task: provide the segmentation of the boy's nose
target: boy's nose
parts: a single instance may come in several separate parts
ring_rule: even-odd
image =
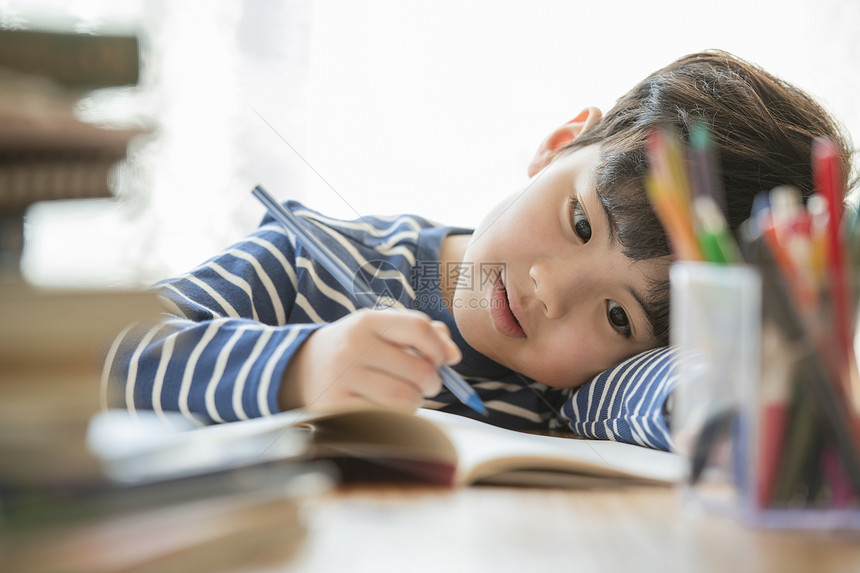
[[[560,319],[573,310],[578,303],[583,303],[589,298],[588,294],[594,291],[595,277],[587,269],[574,267],[569,260],[560,262],[544,261],[538,262],[532,265],[529,270],[529,275],[533,282],[535,296],[543,306],[546,319]]]

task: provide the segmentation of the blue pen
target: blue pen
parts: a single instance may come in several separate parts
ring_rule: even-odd
[[[266,207],[270,214],[284,226],[320,264],[322,264],[345,289],[352,290],[361,306],[368,308],[374,308],[378,301],[369,285],[357,274],[351,271],[320,242],[304,229],[303,225],[297,216],[287,210],[258,184],[251,193]],[[448,365],[443,364],[439,371],[444,386],[456,396],[460,401],[479,413],[487,415],[486,408],[474,389]]]

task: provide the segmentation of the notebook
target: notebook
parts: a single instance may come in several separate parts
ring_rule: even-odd
[[[468,418],[435,410],[421,409],[415,415],[383,409],[362,409],[323,414],[292,411],[259,421],[250,420],[233,424],[265,424],[270,432],[273,425],[281,424],[284,430],[302,427],[310,436],[307,458],[330,460],[337,465],[345,481],[413,481],[450,486],[485,484],[555,487],[586,487],[634,483],[673,484],[686,478],[688,462],[679,454],[618,442],[534,434],[506,429]]]

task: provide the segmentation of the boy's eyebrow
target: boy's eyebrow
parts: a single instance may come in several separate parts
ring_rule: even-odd
[[[644,317],[646,325],[651,336],[654,336],[654,311],[646,298],[642,295],[627,282],[624,286],[639,306],[639,309]],[[595,186],[594,193],[597,197],[597,202],[600,203],[600,210],[603,214],[604,222],[609,233],[609,245],[615,244],[617,230],[615,217],[603,197]],[[582,208],[588,213],[587,205],[583,204]]]
[[[655,328],[653,312],[649,307],[649,305],[644,297],[630,285],[626,283],[625,287],[639,306],[642,313],[645,317],[647,326],[651,335],[653,335]]]
[[[610,244],[614,244],[616,238],[617,226],[617,222],[612,212],[607,203],[599,192],[596,192],[600,204],[607,223],[607,227],[609,234]]]
[[[652,337],[655,330],[654,310],[645,298],[629,284],[625,284],[626,289],[639,306],[642,314],[645,318],[648,329]],[[617,222],[607,203],[604,201],[602,196],[595,191],[605,219],[606,227],[608,230],[610,246],[616,243]]]

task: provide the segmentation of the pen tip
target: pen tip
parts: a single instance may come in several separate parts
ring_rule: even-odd
[[[466,401],[465,399],[465,404],[471,408],[471,409],[480,414],[485,418],[489,418],[489,414],[484,404],[478,396],[475,394],[471,396],[470,395]]]

